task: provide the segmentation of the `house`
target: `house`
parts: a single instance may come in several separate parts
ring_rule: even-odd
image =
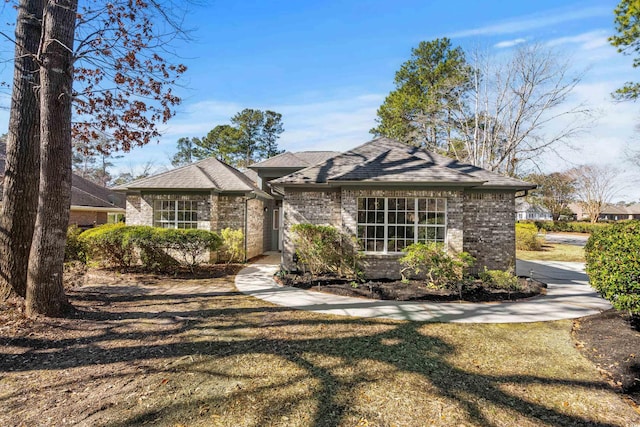
[[[82,228],[87,228],[102,224],[109,222],[118,222],[124,218],[125,210],[125,204],[123,196],[108,189],[85,179],[76,174],[72,174],[72,179],[71,200],[69,224],[74,224]],[[5,168],[5,158],[4,156],[6,145],[0,144],[0,204],[2,201],[2,189],[1,191]]]
[[[607,221],[616,221],[623,220],[640,219],[640,203],[636,203],[628,206],[622,205],[606,204],[602,209],[598,218],[598,220]],[[568,206],[574,214],[577,220],[588,220],[590,219],[589,215],[580,203],[573,203]]]
[[[531,204],[523,198],[517,198],[515,203],[516,211],[516,220],[533,220],[537,221],[552,220],[553,218],[551,212],[543,206]]]
[[[378,138],[344,153],[325,151],[287,152],[253,165],[244,174],[214,157],[114,188],[126,194],[127,224],[180,228],[198,228],[216,231],[229,227],[244,230],[247,259],[280,247],[284,269],[295,270],[294,247],[291,226],[298,223],[332,225],[358,240],[364,255],[365,273],[368,278],[399,278],[399,260],[405,247],[415,242],[442,242],[451,252],[467,251],[477,259],[476,268],[506,269],[515,264],[515,200],[536,185],[498,174],[386,138]]]
[[[265,252],[265,219],[273,204],[273,197],[259,188],[253,180],[228,164],[214,158],[210,158],[113,188],[126,194],[126,221],[128,225],[146,225],[167,228],[196,228],[218,232],[226,228],[239,229],[243,230],[246,258],[252,258]]]
[[[476,269],[507,269],[515,264],[515,240],[514,219],[516,194],[523,195],[536,185],[495,173],[386,138],[377,138],[349,151],[330,158],[318,164],[270,181],[271,188],[283,198],[283,267],[291,271],[297,267],[294,261],[295,248],[290,226],[299,223],[309,223],[335,226],[348,235],[357,237],[364,255],[365,276],[369,278],[399,278],[398,260],[406,246],[415,242],[442,242],[450,252],[466,251],[476,258]]]

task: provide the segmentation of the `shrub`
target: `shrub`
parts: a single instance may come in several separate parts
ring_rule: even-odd
[[[216,251],[222,244],[222,239],[218,234],[206,230],[192,229],[158,229],[157,237],[159,245],[163,248],[171,250],[177,256],[180,263],[186,266],[193,272],[195,268],[202,262],[202,257],[206,251]]]
[[[539,231],[554,232],[564,232],[587,233],[592,233],[593,231],[608,227],[610,223],[601,222],[593,224],[589,222],[579,221],[521,221],[517,224],[534,224]]]
[[[300,263],[313,275],[332,274],[351,279],[360,278],[362,273],[359,263],[361,258],[354,240],[344,235],[332,226],[316,225],[304,223],[292,226],[291,230],[294,234],[293,242],[296,248],[296,255]]]
[[[502,289],[510,291],[517,291],[522,288],[519,284],[518,277],[513,274],[513,268],[505,271],[501,270],[489,270],[485,267],[483,272],[480,273],[480,278],[486,287],[496,289]]]
[[[165,229],[146,226],[125,226],[121,224],[108,224],[88,230],[80,235],[80,239],[86,247],[91,258],[100,260],[105,264],[126,268],[139,261],[148,270],[165,270],[180,264],[193,270],[202,260],[202,255],[208,250],[216,251],[220,246],[223,240],[217,234],[206,230],[188,229]],[[172,257],[176,256],[178,260]]]
[[[79,238],[82,233],[84,231],[77,226],[78,225],[72,224],[67,229],[67,233],[65,249],[65,255],[64,260],[65,262],[78,261],[86,264],[87,257],[86,252],[86,248],[83,241]]]
[[[398,261],[404,266],[400,271],[403,281],[407,281],[407,276],[418,276],[424,273],[431,285],[439,287],[456,287],[461,284],[468,270],[475,263],[475,259],[465,251],[452,256],[447,253],[441,243],[429,242],[431,243],[415,243],[405,248],[406,254]]]
[[[541,240],[537,237],[538,231],[535,225],[531,223],[517,223],[515,227],[516,249],[520,250],[533,251],[538,251],[542,249],[542,244]]]
[[[228,264],[234,262],[243,262],[245,258],[244,241],[244,235],[242,229],[224,228],[221,232],[222,248],[221,252],[222,258],[226,260]]]
[[[106,224],[88,230],[82,233],[79,238],[86,248],[88,257],[92,259],[97,259],[108,265],[113,265],[125,268],[130,266],[135,262],[136,258],[134,248],[129,239],[125,239],[125,235],[127,227],[123,224]]]
[[[625,310],[637,319],[640,315],[640,221],[630,221],[612,225],[595,231],[590,237],[585,247],[586,269],[591,285],[618,310]]]

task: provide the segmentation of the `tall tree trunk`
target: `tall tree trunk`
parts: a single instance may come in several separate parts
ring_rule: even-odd
[[[66,241],[66,230],[68,225],[71,190],[71,110],[73,75],[73,46],[77,6],[77,0],[48,0],[44,10],[43,35],[40,76],[41,88],[40,104],[41,124],[41,160],[40,193],[35,229],[30,257],[26,299],[27,315],[62,316],[70,307],[63,289],[63,274],[64,248]]]
[[[39,81],[39,74],[36,56],[41,37],[42,15],[45,0],[20,0],[18,7],[18,14],[15,33],[15,55],[13,87],[6,152],[3,201],[0,211],[0,300],[14,293],[24,297],[26,293],[27,269],[38,203],[40,140],[39,117],[39,98],[37,92]]]

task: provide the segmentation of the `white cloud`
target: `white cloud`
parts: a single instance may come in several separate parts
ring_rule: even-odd
[[[576,35],[556,38],[545,42],[548,46],[552,47],[564,45],[573,45],[578,44],[582,50],[592,50],[600,48],[604,46],[609,46],[607,39],[609,35],[609,32],[605,30],[595,30]]]
[[[448,35],[448,37],[455,38],[460,38],[476,36],[501,35],[510,34],[547,27],[573,21],[577,21],[588,18],[603,16],[609,16],[612,10],[608,7],[591,7],[579,10],[571,9],[550,10],[542,14],[537,14],[514,18],[510,20],[499,23],[471,29],[454,32]]]
[[[516,39],[503,41],[495,44],[494,47],[500,49],[505,48],[509,48],[526,42],[526,38],[518,38]]]

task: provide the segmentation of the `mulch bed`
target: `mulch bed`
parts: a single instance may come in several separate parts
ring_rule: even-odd
[[[573,334],[577,346],[586,358],[595,363],[612,385],[630,398],[639,410],[640,400],[640,325],[632,325],[630,318],[627,313],[611,309],[602,313],[574,320]]]
[[[517,300],[537,296],[546,292],[546,284],[523,277],[518,277],[521,290],[517,291],[510,291],[495,289],[488,289],[479,281],[473,282],[462,289],[462,299],[457,289],[435,289],[427,286],[426,282],[415,280],[407,282],[389,280],[369,281],[363,283],[332,277],[320,277],[308,275],[287,274],[276,278],[282,285],[344,296],[359,297],[380,300],[412,301],[428,301],[441,302],[454,301],[483,302]]]

